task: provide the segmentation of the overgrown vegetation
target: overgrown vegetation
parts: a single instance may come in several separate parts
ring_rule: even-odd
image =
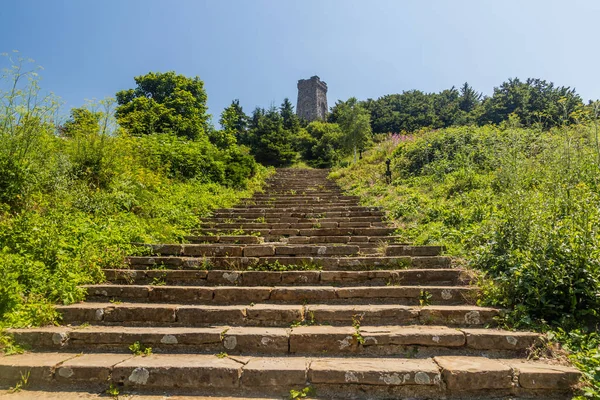
[[[124,256],[139,253],[142,248],[133,246],[133,242],[178,242],[214,208],[230,206],[259,187],[269,170],[257,164],[247,150],[233,142],[221,147],[211,141],[220,134],[205,127],[203,121],[188,120],[185,114],[178,114],[176,108],[171,108],[168,121],[161,125],[160,133],[152,131],[157,125],[145,127],[138,124],[133,133],[115,124],[112,102],[106,101],[72,110],[70,119],[62,124],[56,123],[59,101],[51,95],[44,96],[38,86],[36,73],[23,60],[15,60],[3,73],[0,83],[0,326],[16,327],[48,324],[58,321],[53,303],[73,303],[81,300],[84,294],[78,285],[103,281],[102,268],[124,267]],[[153,95],[153,101],[171,101],[183,96],[198,108],[206,95],[192,101],[193,93],[185,93],[186,82],[201,87],[201,82],[172,74],[152,74],[154,84],[162,89],[161,96]],[[127,121],[146,121],[156,109],[154,105],[146,115],[137,107],[134,119],[130,114]],[[168,122],[181,120],[203,125],[183,131]],[[119,117],[125,118],[124,108],[120,108]],[[177,85],[169,85],[170,80],[177,80]]]
[[[125,255],[140,254],[145,249],[134,242],[178,242],[214,208],[228,207],[255,191],[271,171],[260,165],[314,167],[344,166],[331,174],[346,188],[370,204],[385,206],[404,240],[420,244],[444,244],[449,254],[463,258],[482,273],[483,303],[509,309],[504,325],[516,328],[526,327],[544,330],[563,343],[590,383],[585,396],[600,397],[600,355],[598,333],[600,302],[600,154],[599,103],[584,104],[574,90],[536,79],[510,79],[485,98],[468,85],[433,94],[411,91],[362,102],[354,98],[335,104],[328,122],[299,120],[287,98],[279,108],[256,108],[249,118],[236,100],[220,114],[220,131],[210,124],[203,81],[168,72],[135,77],[136,87],[117,93],[117,106],[110,100],[73,109],[67,122],[57,123],[59,99],[41,92],[36,75],[21,59],[11,63],[0,79],[0,329],[57,323],[54,303],[70,304],[85,297],[80,285],[103,281],[102,269],[123,267]],[[276,263],[248,268],[267,271],[318,270],[316,265],[285,266]],[[0,346],[7,352],[23,351],[0,332]],[[390,159],[393,183],[385,183],[385,160]],[[420,305],[429,304],[432,295],[422,291]],[[138,342],[131,347],[133,353],[145,353]],[[355,321],[356,339],[360,341],[360,322]],[[305,390],[289,394],[306,398]],[[314,324],[312,314],[301,324]],[[362,157],[374,141],[379,143]],[[212,268],[208,261],[199,268]]]
[[[597,330],[600,319],[600,250],[600,152],[597,114],[582,112],[569,115],[565,105],[565,118],[577,118],[580,124],[559,126],[550,130],[521,127],[515,114],[500,126],[464,127],[422,131],[413,135],[391,135],[367,154],[361,162],[337,170],[331,175],[353,194],[362,196],[367,204],[384,206],[398,226],[402,239],[417,244],[443,244],[450,254],[467,259],[473,267],[483,272],[484,304],[499,306],[511,310],[505,322],[510,327],[536,327],[544,330],[560,328],[568,332],[578,329],[583,333]],[[393,181],[389,186],[385,181],[386,158],[391,158]],[[595,360],[599,349],[591,347],[587,351],[586,359]],[[578,342],[571,342],[577,356],[582,350]]]
[[[498,124],[508,120],[510,114],[514,114],[527,127],[540,126],[546,129],[567,123],[577,123],[577,118],[568,114],[584,106],[581,97],[570,87],[558,86],[544,80],[530,78],[524,81],[514,78],[502,83],[499,87],[495,87],[491,96],[483,96],[467,83],[463,84],[460,89],[452,88],[435,93],[425,93],[419,90],[411,90],[398,94],[385,95],[375,100],[369,99],[358,103],[369,112],[371,126],[374,133],[390,133],[415,132],[422,128],[443,128],[453,126]],[[329,118],[329,122],[339,122],[339,111],[345,107],[348,102],[338,101],[333,108]],[[568,112],[567,121],[564,112],[565,107]]]
[[[368,113],[354,97],[337,110],[340,124],[320,121],[309,122],[298,119],[290,101],[286,98],[279,108],[272,107],[268,109],[257,107],[250,117],[245,114],[237,99],[221,113],[220,122],[228,136],[237,138],[238,142],[248,147],[258,162],[267,165],[280,166],[303,165],[320,168],[333,166],[345,156],[352,153],[356,154],[360,150],[364,149],[371,139],[371,131]]]

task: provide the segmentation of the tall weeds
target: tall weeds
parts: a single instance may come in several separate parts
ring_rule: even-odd
[[[482,273],[483,304],[499,306],[510,311],[504,322],[507,326],[562,330],[563,334],[556,336],[570,346],[588,376],[593,376],[600,355],[600,351],[581,347],[583,343],[597,343],[597,336],[575,341],[573,337],[597,330],[600,322],[600,160],[597,113],[579,116],[581,124],[545,131],[521,128],[514,118],[499,126],[452,128],[423,132],[392,147],[389,142],[371,150],[359,165],[336,170],[331,175],[354,194],[364,196],[367,203],[384,206],[399,228],[398,232],[405,240],[419,244],[444,244],[451,255],[463,258]],[[394,184],[385,185],[383,159],[392,157]],[[600,381],[588,390],[595,395],[600,394]]]
[[[167,135],[150,134],[142,138],[131,137],[114,125],[110,100],[76,110],[78,115],[61,125],[55,120],[59,102],[51,95],[42,95],[35,69],[28,69],[26,60],[14,59],[0,80],[0,326],[27,326],[54,323],[58,319],[52,303],[73,303],[81,300],[85,294],[78,285],[103,281],[102,268],[123,268],[125,256],[139,251],[131,242],[182,241],[185,235],[214,208],[230,206],[259,187],[268,171],[257,165],[251,157],[238,147],[221,151],[207,141],[186,141]]]

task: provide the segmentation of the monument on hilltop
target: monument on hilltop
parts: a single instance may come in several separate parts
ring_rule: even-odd
[[[317,76],[313,76],[309,79],[303,79],[299,80],[297,85],[298,89],[298,98],[296,110],[297,116],[308,121],[321,120],[325,120],[328,112],[327,99],[327,84]]]

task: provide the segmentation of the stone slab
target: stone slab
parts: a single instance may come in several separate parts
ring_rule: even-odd
[[[61,364],[55,371],[55,379],[59,382],[76,382],[99,383],[106,383],[109,379],[112,368],[116,365],[134,356],[122,354],[81,354]]]
[[[292,329],[289,339],[289,349],[290,353],[328,353],[332,354],[339,353],[351,353],[356,351],[358,347],[358,342],[354,335],[356,331],[353,327],[315,326],[299,326]]]
[[[558,390],[562,391],[571,389],[578,383],[582,373],[573,367],[541,362],[518,360],[502,360],[502,362],[517,371],[519,385],[523,388],[527,389],[546,390]]]
[[[481,357],[451,356],[434,357],[434,359],[442,370],[442,375],[448,389],[452,391],[474,391],[488,389],[508,389],[512,387],[512,369],[508,366],[499,361]]]
[[[439,386],[441,382],[439,368],[431,359],[393,359],[379,358],[373,359],[364,358],[360,359],[314,359],[310,365],[309,374],[309,379],[312,383],[335,384],[353,384],[387,386],[415,385],[434,386]]]
[[[531,347],[540,340],[541,335],[533,332],[510,331],[491,329],[461,329],[465,334],[467,347],[475,349],[485,350],[489,349],[504,350],[525,350]]]
[[[125,386],[139,388],[196,388],[200,387],[233,388],[238,387],[243,364],[228,358],[219,358],[214,355],[186,354],[167,354],[163,355],[152,355],[145,357],[133,357],[115,366],[112,375],[112,380],[116,382],[122,382]]]
[[[31,381],[46,382],[51,380],[53,376],[53,371],[55,367],[68,360],[76,356],[76,354],[62,353],[43,353],[43,357],[36,353],[26,353],[8,356],[0,356],[0,383],[13,385],[20,381],[22,376],[26,376],[29,372],[29,378]]]
[[[259,358],[251,359],[243,368],[241,381],[243,386],[253,387],[270,386],[284,386],[291,387],[306,384],[308,360],[302,357],[287,357],[285,358]]]
[[[231,327],[222,332],[224,351],[229,352],[235,351],[244,354],[252,353],[271,354],[280,353],[288,353],[288,344],[289,330],[285,328],[242,327]]]
[[[414,345],[429,346],[452,347],[460,347],[465,345],[465,335],[460,331],[446,327],[440,326],[415,326],[378,326],[374,327],[368,326],[361,327],[360,331],[364,339],[364,347],[373,346],[400,345]]]

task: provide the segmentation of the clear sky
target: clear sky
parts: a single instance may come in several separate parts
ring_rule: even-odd
[[[221,110],[237,97],[248,114],[256,106],[279,105],[286,96],[296,103],[296,80],[316,75],[328,83],[330,107],[337,99],[378,97],[407,90],[439,91],[468,81],[474,88],[487,94],[509,77],[535,77],[552,81],[559,85],[575,87],[585,100],[600,98],[600,1],[594,0],[197,0],[2,0],[0,6],[0,53],[15,49],[44,67],[42,87],[59,95],[69,107],[82,105],[85,99],[100,99],[134,86],[133,77],[152,71],[173,71],[190,76],[198,75],[205,83],[210,110],[216,123]]]

